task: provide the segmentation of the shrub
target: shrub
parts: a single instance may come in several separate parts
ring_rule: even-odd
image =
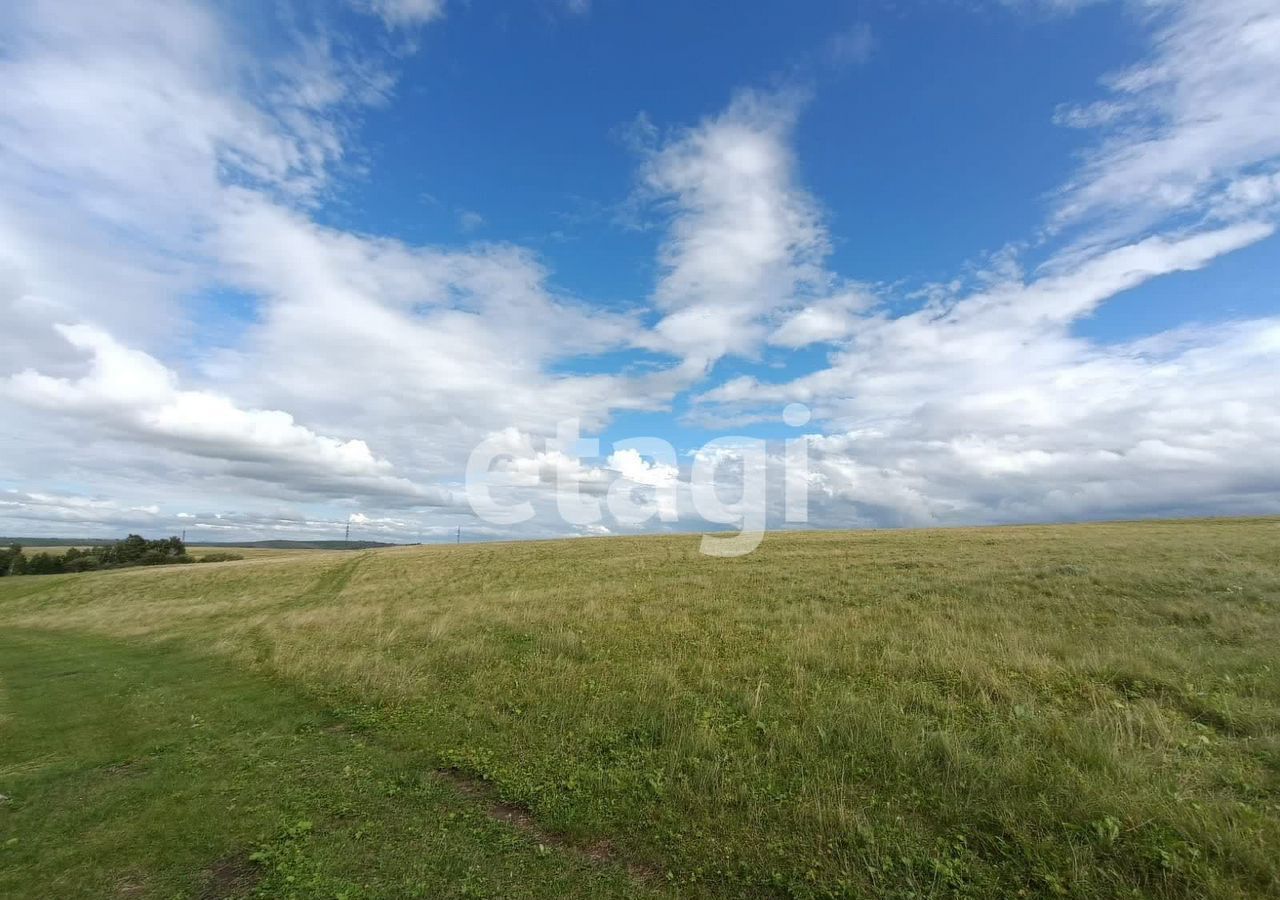
[[[179,564],[196,562],[187,552],[183,541],[177,537],[148,541],[139,535],[131,534],[125,539],[109,545],[84,549],[70,548],[62,555],[54,555],[43,551],[27,558],[17,544],[0,551],[0,575],[72,573],[102,568],[113,568],[144,565]]]
[[[0,578],[11,574],[16,575],[24,574],[26,562],[21,546],[16,543],[7,548],[0,549]]]
[[[195,560],[200,563],[206,563],[235,561],[245,559],[242,555],[233,553],[221,551],[207,554]]]

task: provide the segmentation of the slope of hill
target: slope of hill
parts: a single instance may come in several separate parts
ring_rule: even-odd
[[[209,565],[3,580],[0,595],[0,895],[413,896],[896,896],[1269,897],[1280,888],[1280,520],[1256,519],[1041,527],[770,535],[756,553],[735,560],[700,556],[695,536],[315,552]]]

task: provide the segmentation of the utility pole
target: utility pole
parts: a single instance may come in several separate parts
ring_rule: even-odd
[[[457,535],[456,544],[460,545],[461,526],[459,525],[457,529]]]

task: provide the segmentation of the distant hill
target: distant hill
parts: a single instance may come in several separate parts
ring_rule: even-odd
[[[303,541],[293,540],[262,540],[238,542],[186,542],[188,547],[211,548],[315,549],[339,550],[343,549],[360,550],[404,545],[394,543],[354,540],[350,541],[336,540]],[[51,547],[83,547],[113,544],[115,539],[103,538],[44,538],[22,537],[0,537],[0,546],[7,546],[16,543],[26,548]]]

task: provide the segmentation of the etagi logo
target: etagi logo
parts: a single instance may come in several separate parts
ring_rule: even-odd
[[[555,508],[562,522],[582,528],[601,523],[605,507],[616,523],[624,527],[640,527],[654,520],[674,524],[689,508],[698,520],[734,528],[736,533],[704,534],[699,549],[704,555],[727,557],[746,555],[758,547],[766,531],[770,473],[782,479],[783,521],[794,524],[808,521],[808,441],[803,436],[785,440],[783,457],[770,457],[765,439],[740,436],[718,436],[693,452],[687,479],[681,479],[676,449],[666,440],[652,436],[613,441],[607,467],[585,467],[581,460],[601,458],[599,439],[581,437],[579,419],[560,421],[555,437],[535,459],[524,458],[513,448],[510,434],[496,433],[479,444],[469,456],[464,487],[473,512],[486,523],[508,526],[528,521],[536,515],[533,505],[526,499],[507,503],[494,496],[494,489],[547,484],[549,471],[554,471]],[[790,427],[801,428],[810,422],[810,411],[804,404],[792,403],[783,410],[783,422]],[[737,494],[731,501],[723,498],[725,492]]]

